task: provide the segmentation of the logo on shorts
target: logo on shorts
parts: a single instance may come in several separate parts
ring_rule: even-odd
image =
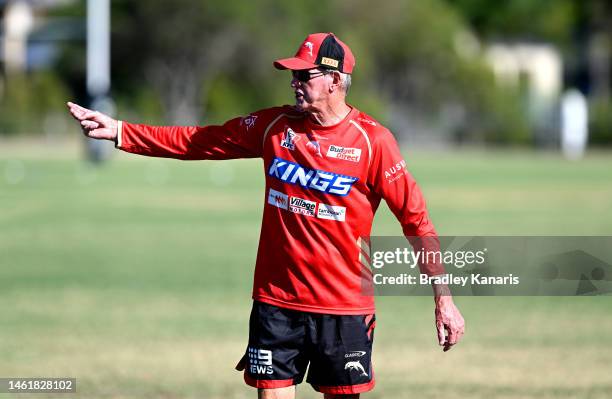
[[[248,347],[249,371],[252,374],[273,374],[272,361],[272,351]]]
[[[352,351],[348,353],[346,353],[344,357],[347,358],[361,357],[365,355],[367,353],[364,351]]]
[[[350,361],[345,364],[344,370],[355,370],[359,372],[361,372],[360,376],[368,376],[364,368],[359,361]]]

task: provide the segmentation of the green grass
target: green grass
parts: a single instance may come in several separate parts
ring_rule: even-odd
[[[81,398],[255,398],[255,394],[232,368],[245,348],[252,278],[264,196],[262,166],[259,160],[223,162],[186,162],[119,156],[101,168],[89,167],[71,157],[30,149],[18,151],[0,150],[0,376],[75,376]],[[611,298],[455,298],[468,323],[464,341],[449,353],[442,353],[435,344],[432,298],[378,298],[379,318],[376,335],[375,363],[378,385],[369,398],[611,398],[612,335]],[[612,235],[612,156],[598,153],[580,162],[568,162],[554,155],[513,152],[423,153],[407,152],[409,166],[425,193],[434,222],[442,235]],[[373,228],[376,234],[400,234],[400,227],[383,205]],[[304,384],[297,390],[300,398],[320,397]],[[215,177],[222,173],[232,179],[223,181]]]

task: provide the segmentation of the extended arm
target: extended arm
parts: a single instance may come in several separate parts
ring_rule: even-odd
[[[172,158],[190,160],[249,158],[260,157],[263,149],[262,139],[263,135],[262,127],[266,120],[278,112],[274,109],[264,110],[244,118],[235,118],[222,125],[196,126],[152,126],[140,124],[135,124],[116,120],[102,113],[85,108],[69,102],[68,107],[72,116],[79,121],[85,135],[92,138],[111,140],[115,142],[117,148],[132,153],[149,156]]]

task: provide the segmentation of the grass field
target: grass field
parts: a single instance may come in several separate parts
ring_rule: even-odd
[[[254,398],[255,393],[232,368],[245,349],[252,277],[264,194],[260,160],[191,163],[120,155],[100,169],[79,162],[76,155],[51,149],[0,148],[0,377],[31,376],[76,376],[79,393],[65,397],[94,398]],[[378,385],[367,398],[612,398],[612,297],[578,298],[456,298],[468,324],[464,341],[449,353],[442,353],[436,345],[431,298],[389,297],[378,299],[379,312],[374,357]],[[409,166],[424,190],[433,219],[442,235],[612,235],[612,155],[602,153],[573,164],[553,155],[515,152],[406,153]],[[376,234],[400,234],[399,226],[384,206],[375,223]],[[304,384],[297,389],[299,398],[320,397]]]

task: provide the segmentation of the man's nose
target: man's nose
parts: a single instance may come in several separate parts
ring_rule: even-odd
[[[300,82],[299,80],[294,77],[292,77],[291,82],[290,84],[293,89],[297,88]]]

